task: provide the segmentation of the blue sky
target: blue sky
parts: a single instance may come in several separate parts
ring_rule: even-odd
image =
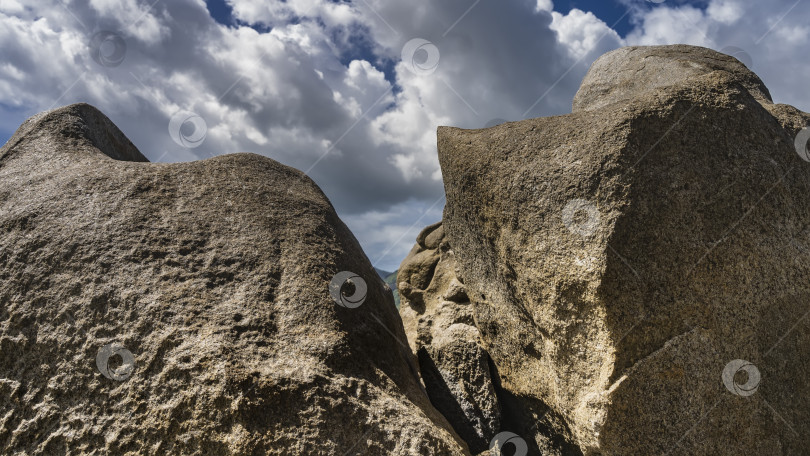
[[[477,129],[498,119],[514,120],[569,113],[572,99],[590,64],[603,53],[622,46],[685,43],[721,50],[735,48],[767,84],[776,100],[810,111],[806,79],[810,65],[805,57],[810,39],[810,2],[739,0],[436,0],[334,2],[326,0],[63,0],[1,0],[0,5],[0,43],[4,58],[0,66],[0,139],[4,142],[29,115],[76,101],[92,103],[110,117],[152,162],[192,161],[231,152],[255,152],[306,172],[323,189],[376,266],[388,270],[396,269],[422,227],[440,219],[443,206],[442,178],[436,155],[435,130],[441,124]]]
[[[627,14],[628,10],[624,4],[614,0],[559,0],[554,2],[554,10],[566,15],[574,8],[585,11],[590,11],[597,17],[613,28],[620,36],[624,37],[632,28],[630,24],[630,18]]]
[[[233,22],[232,13],[232,9],[225,0],[206,0],[206,6],[212,17],[218,22],[222,24],[228,25]]]
[[[632,28],[630,23],[630,19],[626,14],[628,10],[624,3],[614,0],[559,0],[554,2],[554,10],[564,14],[569,13],[571,9],[576,8],[585,11],[589,11],[595,14],[599,19],[612,26],[621,36],[625,36]],[[222,24],[228,25],[233,24],[232,9],[225,0],[206,0],[206,5],[213,18]],[[706,2],[694,2],[693,0],[692,4],[699,5]]]

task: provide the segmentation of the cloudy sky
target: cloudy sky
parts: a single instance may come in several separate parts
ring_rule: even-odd
[[[24,119],[40,111],[81,101],[95,105],[110,117],[151,161],[170,162],[194,160],[234,152],[256,152],[306,172],[320,185],[364,247],[374,266],[395,270],[422,227],[440,219],[444,201],[434,133],[440,124],[476,129],[495,122],[569,113],[573,95],[590,64],[602,53],[625,45],[688,43],[731,52],[761,76],[777,101],[810,111],[808,44],[810,40],[810,0],[361,0],[340,2],[313,0],[0,0],[0,142],[5,142]]]

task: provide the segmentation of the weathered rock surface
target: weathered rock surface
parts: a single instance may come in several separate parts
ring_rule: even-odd
[[[544,407],[562,419],[550,427],[558,440],[587,455],[669,454],[673,455],[810,454],[810,320],[805,319],[810,291],[810,165],[797,155],[793,140],[810,117],[790,106],[772,104],[761,81],[736,60],[710,50],[686,46],[623,48],[596,61],[576,98],[573,114],[514,122],[476,131],[442,127],[438,131],[439,154],[447,197],[443,223],[444,234],[455,255],[481,341],[497,369],[496,382],[527,415],[516,433],[542,447],[549,431],[530,426]]]
[[[574,98],[573,105],[573,112],[599,108],[619,101],[628,102],[639,97],[652,95],[661,88],[678,84],[689,78],[709,74],[716,71],[722,71],[727,81],[742,85],[751,95],[761,102],[772,103],[770,92],[760,78],[735,58],[705,48],[683,45],[657,46],[654,52],[650,52],[651,47],[626,47],[607,53],[595,61]]]
[[[456,431],[468,444],[473,454],[487,450],[490,442],[500,429],[500,411],[490,372],[489,359],[479,340],[480,334],[474,323],[470,303],[463,285],[458,280],[454,270],[456,263],[451,250],[445,240],[441,223],[426,227],[419,235],[416,244],[399,269],[398,278],[401,295],[400,311],[411,348],[418,358],[420,371],[429,397],[437,409],[445,416]]]
[[[0,454],[436,454],[467,454],[466,447],[426,397],[389,290],[385,288],[356,241],[317,186],[301,173],[258,155],[240,154],[183,164],[150,164],[106,117],[88,105],[75,105],[39,115],[26,122],[0,152]],[[367,297],[359,308],[340,307],[330,298],[329,282],[339,271],[353,271],[367,282]]]

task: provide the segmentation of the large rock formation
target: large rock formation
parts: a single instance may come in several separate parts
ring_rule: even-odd
[[[810,292],[810,166],[794,150],[794,139],[810,117],[790,106],[773,104],[763,83],[737,60],[707,49],[685,46],[625,48],[599,58],[584,80],[572,114],[514,122],[480,130],[440,127],[437,142],[447,197],[443,223],[444,234],[456,258],[482,344],[498,372],[493,380],[512,397],[511,411],[527,416],[510,430],[541,447],[548,439],[575,444],[560,454],[653,455],[810,454],[810,334],[806,317]],[[554,427],[537,426],[533,419],[548,410],[561,418]],[[414,348],[421,349],[418,330]]]
[[[400,454],[468,454],[464,444],[431,405],[422,386],[389,290],[380,281],[358,244],[318,187],[302,173],[257,155],[241,154],[182,164],[150,164],[108,119],[88,105],[74,105],[30,118],[0,151],[0,452],[6,454]],[[340,271],[350,271],[364,279],[339,280],[330,289],[330,282]],[[366,283],[365,300],[347,299],[361,293]]]

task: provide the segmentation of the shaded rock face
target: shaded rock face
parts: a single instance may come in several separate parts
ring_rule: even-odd
[[[480,341],[498,371],[494,380],[531,421],[544,406],[562,418],[555,431],[585,455],[670,454],[810,454],[810,395],[810,321],[804,318],[810,293],[810,237],[810,165],[797,155],[793,142],[810,117],[790,106],[772,104],[760,80],[735,59],[706,49],[684,46],[624,48],[596,60],[575,100],[573,114],[508,123],[479,131],[439,127],[438,145],[447,198],[442,227],[458,264],[457,274],[466,289]],[[525,440],[542,440],[547,430],[515,429]]]
[[[415,245],[400,267],[398,277],[402,297],[400,313],[411,348],[417,356],[420,370],[427,393],[434,405],[448,420],[473,453],[491,454],[493,439],[504,431],[533,436],[526,443],[529,454],[556,455],[582,455],[577,446],[572,443],[571,433],[562,417],[546,404],[530,397],[520,397],[502,387],[497,369],[483,346],[473,315],[473,310],[465,287],[458,278],[456,260],[440,222],[427,227],[419,234]],[[510,454],[507,446],[503,454]]]
[[[399,288],[401,293],[400,311],[411,348],[418,358],[420,371],[429,397],[434,405],[449,421],[460,437],[466,441],[474,454],[487,450],[490,441],[500,429],[500,411],[490,372],[489,359],[480,342],[480,334],[473,321],[471,306],[464,287],[457,279],[454,269],[456,265],[453,253],[444,239],[442,225],[438,223],[425,228],[418,237],[417,243],[403,262],[398,273]]]
[[[30,118],[0,152],[0,453],[53,454],[103,453],[108,454],[468,454],[466,447],[426,397],[389,289],[379,279],[356,241],[317,186],[301,173],[258,155],[240,154],[183,164],[150,164],[106,117],[88,105],[74,105]],[[362,305],[339,306],[330,295],[330,281],[339,271],[352,271],[368,286]],[[354,291],[345,283],[344,297],[361,290],[359,278],[353,278]]]

